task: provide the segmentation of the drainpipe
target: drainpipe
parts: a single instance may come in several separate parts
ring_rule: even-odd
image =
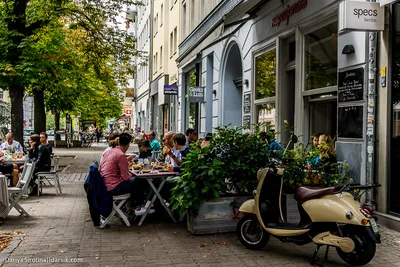
[[[368,87],[367,96],[367,146],[366,181],[367,185],[374,183],[374,174],[375,152],[375,130],[376,122],[375,124],[376,108],[376,89],[377,85],[376,80],[376,74],[377,68],[376,59],[377,42],[378,34],[375,32],[368,32],[368,74],[367,89]],[[374,204],[372,200],[372,190],[367,190],[365,198],[365,204],[370,207],[375,208]],[[367,2],[376,2],[376,0],[367,0]]]

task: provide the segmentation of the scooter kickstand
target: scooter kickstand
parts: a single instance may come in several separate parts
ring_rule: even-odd
[[[323,265],[316,262],[318,258],[317,259],[317,255],[319,251],[319,250],[322,245],[316,244],[316,245],[312,261],[311,260],[311,265],[314,266],[323,267]]]
[[[329,247],[331,246],[327,246],[324,258],[325,261],[328,260]]]

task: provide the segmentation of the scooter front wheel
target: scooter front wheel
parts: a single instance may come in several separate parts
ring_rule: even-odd
[[[241,218],[238,223],[237,228],[237,235],[241,243],[246,247],[250,249],[257,250],[262,249],[269,242],[270,234],[265,231],[258,222],[256,215],[252,214],[251,215],[247,215]]]

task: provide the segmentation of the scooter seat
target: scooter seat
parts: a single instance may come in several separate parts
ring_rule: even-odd
[[[335,187],[329,187],[325,188],[315,187],[300,187],[298,188],[294,197],[296,201],[300,202],[301,204],[309,200],[314,199],[320,198],[326,195],[332,194],[336,192],[339,192],[342,188],[342,186],[337,186]]]

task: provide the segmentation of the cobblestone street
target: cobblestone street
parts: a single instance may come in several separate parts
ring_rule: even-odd
[[[313,254],[313,245],[298,246],[291,244],[284,244],[272,237],[270,243],[261,251],[252,251],[244,248],[237,238],[235,233],[214,235],[192,236],[186,228],[186,223],[174,224],[165,215],[160,219],[157,212],[149,216],[142,227],[135,225],[127,227],[117,219],[113,220],[108,228],[102,229],[93,226],[88,210],[88,205],[83,187],[83,183],[89,166],[93,160],[98,160],[106,145],[102,144],[87,148],[63,149],[56,148],[55,153],[60,156],[61,174],[62,195],[57,196],[54,188],[45,187],[41,197],[30,197],[21,203],[31,216],[27,217],[18,216],[14,209],[9,217],[0,224],[0,232],[20,231],[24,235],[18,243],[18,236],[0,256],[0,266],[114,266],[244,266],[311,266],[309,262]],[[400,234],[385,228],[381,228],[383,244],[378,245],[375,259],[367,266],[400,266]],[[331,248],[329,260],[322,263],[326,266],[346,266],[338,256],[335,250]],[[220,245],[224,241],[227,245]],[[319,253],[323,256],[324,250]]]

